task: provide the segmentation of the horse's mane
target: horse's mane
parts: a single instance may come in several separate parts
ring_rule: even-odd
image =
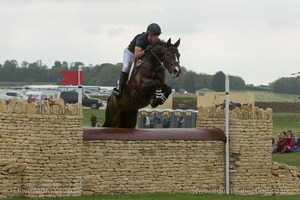
[[[173,46],[175,45],[171,43],[170,38],[168,42],[167,42],[164,40],[158,39],[157,41],[152,44],[153,49],[159,49],[159,47],[165,47],[169,49],[175,53],[178,53],[178,50],[176,46]]]
[[[151,45],[153,46],[151,47],[162,46],[163,46],[167,43],[163,40],[159,39]]]

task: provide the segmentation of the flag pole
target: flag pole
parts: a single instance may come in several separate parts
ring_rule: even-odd
[[[81,76],[82,67],[80,64],[78,67],[78,103],[81,103],[82,105],[82,84],[80,80],[81,80],[80,74]]]
[[[225,80],[225,102],[226,108],[225,106],[226,111],[225,122],[226,142],[226,194],[230,194],[230,185],[229,164],[230,166],[229,159],[230,159],[229,156],[229,75],[226,75]]]

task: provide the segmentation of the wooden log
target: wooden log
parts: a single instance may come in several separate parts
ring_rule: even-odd
[[[208,140],[213,141],[225,141],[225,135],[223,131],[219,129],[208,129],[186,128],[181,128],[147,129],[142,129],[120,128],[115,128],[93,127],[83,128],[83,141],[100,140],[129,140],[133,141],[142,140],[195,140],[204,141]]]

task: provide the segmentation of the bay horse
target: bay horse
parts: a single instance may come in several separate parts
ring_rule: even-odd
[[[105,120],[103,127],[135,128],[137,121],[138,110],[147,106],[150,104],[153,108],[163,104],[170,94],[171,94],[172,90],[165,82],[166,70],[175,77],[178,77],[181,71],[179,63],[179,59],[180,55],[178,49],[180,43],[180,39],[172,45],[171,38],[166,42],[160,40],[152,44],[152,49],[146,53],[144,57],[139,60],[135,60],[131,77],[129,81],[123,89],[121,100],[117,100],[114,94],[111,94],[107,101],[107,105],[105,115]]]

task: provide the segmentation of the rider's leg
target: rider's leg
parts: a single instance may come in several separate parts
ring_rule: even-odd
[[[126,84],[128,78],[128,74],[130,70],[131,65],[134,60],[134,54],[131,52],[126,48],[124,51],[123,61],[123,65],[122,70],[120,75],[119,84],[119,89],[115,88],[113,90],[114,95],[116,96],[118,100],[121,99],[122,95],[122,91]]]
[[[119,89],[114,88],[113,91],[114,95],[116,96],[118,100],[121,99],[122,95],[122,91],[126,84],[128,77],[128,73],[122,71],[120,75],[119,84]]]

